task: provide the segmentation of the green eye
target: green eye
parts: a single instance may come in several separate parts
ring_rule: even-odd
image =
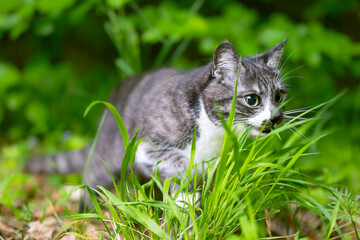
[[[277,92],[275,96],[275,101],[279,103],[282,102],[283,98],[283,93],[281,92]]]
[[[246,101],[248,105],[253,106],[257,106],[259,103],[259,97],[257,95],[253,94],[249,95],[245,97],[245,101]]]

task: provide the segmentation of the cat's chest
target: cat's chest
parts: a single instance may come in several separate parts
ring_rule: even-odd
[[[216,125],[209,119],[202,104],[201,103],[201,108],[198,120],[197,121],[199,136],[196,141],[195,162],[196,163],[201,165],[202,162],[207,161],[220,156],[222,147],[223,140],[225,132],[224,128]],[[178,150],[182,153],[187,157],[190,157],[191,151],[191,143],[190,143],[184,148],[186,149]]]

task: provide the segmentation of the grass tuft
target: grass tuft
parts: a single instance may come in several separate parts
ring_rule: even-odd
[[[308,230],[304,229],[298,216],[300,211],[310,212],[317,216],[322,225],[318,238],[330,239],[335,233],[343,239],[343,230],[337,225],[342,216],[352,222],[353,230],[357,235],[358,209],[355,208],[356,201],[350,201],[349,194],[343,194],[335,189],[310,177],[296,169],[296,164],[302,157],[309,157],[309,148],[327,134],[321,130],[311,131],[332,100],[309,109],[262,138],[251,139],[247,137],[252,129],[245,127],[237,138],[233,125],[234,112],[227,121],[221,119],[226,130],[221,156],[217,159],[212,159],[200,166],[207,170],[198,174],[198,165],[194,163],[196,148],[196,128],[194,132],[190,162],[190,166],[183,178],[166,179],[162,184],[156,171],[147,183],[141,184],[134,174],[130,174],[131,181],[126,181],[125,174],[127,166],[132,167],[137,147],[144,139],[137,140],[137,131],[130,141],[124,141],[126,152],[122,165],[123,169],[119,183],[114,180],[115,194],[100,186],[98,190],[80,186],[88,191],[97,213],[87,213],[68,216],[73,222],[63,227],[59,236],[78,221],[100,220],[105,228],[97,233],[100,235],[105,232],[112,238],[141,239],[278,239],[272,236],[274,222],[279,221],[289,225],[289,216],[294,223],[288,226],[287,238],[298,239],[306,237]],[[309,191],[318,187],[330,196],[327,201],[336,203],[325,206],[310,196]],[[127,138],[128,134],[120,116],[110,103],[100,102],[107,106],[114,115],[123,137]],[[185,199],[189,199],[182,206],[175,203],[175,199],[181,192],[186,193]],[[303,115],[318,110],[315,118],[303,119]],[[288,130],[299,127],[306,138]],[[160,202],[155,197],[155,188],[160,190],[163,198]],[[173,192],[171,180],[180,185],[178,192]],[[193,203],[195,194],[200,194],[200,206]],[[194,189],[189,188],[190,183],[194,184]],[[94,102],[87,110],[99,102]],[[236,102],[234,97],[232,111]],[[76,236],[82,235],[81,230]]]

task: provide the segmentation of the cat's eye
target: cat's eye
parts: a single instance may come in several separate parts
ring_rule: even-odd
[[[283,100],[283,93],[279,91],[277,92],[276,92],[275,96],[275,100],[276,102],[281,103]]]
[[[258,105],[260,101],[259,102],[259,97],[257,95],[253,94],[246,96],[245,99],[246,103],[251,106],[253,107]]]

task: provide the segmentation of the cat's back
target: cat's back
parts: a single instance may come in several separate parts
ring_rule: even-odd
[[[120,114],[123,113],[125,105],[128,101],[129,97],[135,93],[136,95],[140,95],[146,91],[150,87],[154,85],[154,83],[165,80],[167,75],[173,75],[179,73],[179,71],[175,69],[169,68],[161,68],[144,73],[133,76],[122,80],[111,93],[109,98],[109,102],[113,104],[116,107]]]
[[[110,96],[109,102],[113,104],[119,112],[131,134],[133,134],[137,127],[144,124],[149,117],[155,115],[169,107],[170,107],[170,100],[176,90],[176,87],[184,72],[171,68],[160,68],[124,79],[113,91]],[[112,122],[111,127],[116,124],[113,120],[108,120]]]

